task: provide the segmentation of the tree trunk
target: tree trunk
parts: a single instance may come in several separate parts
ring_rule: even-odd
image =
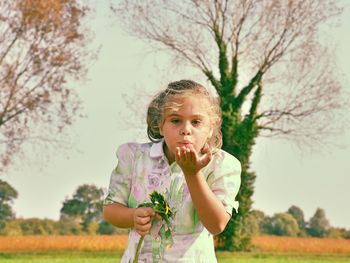
[[[254,118],[248,117],[241,121],[238,112],[226,111],[223,115],[222,134],[223,132],[223,149],[233,155],[240,160],[242,166],[241,181],[241,186],[236,199],[240,203],[238,213],[234,210],[232,215],[233,215],[223,233],[218,236],[218,249],[223,250],[237,251],[248,250],[250,246],[251,235],[244,229],[244,221],[251,209],[252,204],[252,200],[251,200],[254,190],[255,173],[249,171],[250,161],[250,157],[252,152],[252,148],[255,143],[255,139],[258,135],[258,130],[256,122]],[[223,104],[227,103],[226,98],[221,98],[221,103]]]

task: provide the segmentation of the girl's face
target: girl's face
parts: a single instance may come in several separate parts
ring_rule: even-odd
[[[176,147],[188,147],[191,143],[197,152],[200,152],[207,141],[212,135],[213,129],[212,127],[208,109],[210,108],[210,104],[208,100],[201,96],[196,97],[190,95],[176,102],[180,104],[180,106],[173,109],[166,110],[164,114],[164,121],[160,128],[160,133],[164,138],[165,142],[165,146],[164,150],[169,162],[172,163],[175,159]]]

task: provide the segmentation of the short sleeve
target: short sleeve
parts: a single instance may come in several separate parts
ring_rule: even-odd
[[[107,195],[104,201],[104,205],[112,204],[115,203],[119,203],[127,206],[129,195],[130,194],[131,176],[133,168],[135,148],[135,145],[128,143],[129,144],[124,144],[119,147],[116,154],[117,155],[118,163],[115,169],[111,172],[110,182],[108,190]]]
[[[238,212],[239,202],[235,200],[241,183],[241,164],[234,156],[222,150],[216,154],[220,155],[215,159],[213,161],[214,170],[209,175],[207,179],[208,184],[211,189],[216,196],[222,203],[227,211],[231,216],[233,208]]]

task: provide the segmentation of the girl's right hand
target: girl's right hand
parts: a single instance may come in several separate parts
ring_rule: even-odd
[[[151,228],[152,222],[152,217],[155,216],[155,213],[153,209],[148,207],[139,207],[141,208],[136,208],[133,214],[134,227],[137,233],[138,233],[142,236],[144,236],[148,233],[150,228]]]

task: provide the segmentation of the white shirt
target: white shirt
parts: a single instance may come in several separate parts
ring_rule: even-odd
[[[150,201],[149,196],[154,190],[164,195],[169,204],[176,212],[172,223],[173,227],[172,236],[174,242],[172,246],[168,247],[169,241],[164,236],[164,229],[157,233],[159,229],[152,225],[151,234],[145,237],[139,258],[139,262],[217,262],[215,255],[213,238],[199,220],[193,205],[189,191],[182,171],[175,161],[170,166],[163,152],[163,140],[158,143],[147,143],[143,144],[131,143],[121,145],[117,151],[118,163],[111,176],[109,189],[104,204],[120,203],[128,207],[135,208],[141,203]],[[228,213],[232,214],[233,208],[237,211],[239,205],[235,198],[240,186],[241,165],[237,159],[223,150],[218,150],[206,167],[202,168],[201,173],[205,178],[210,188],[223,205]],[[140,236],[136,231],[131,230],[129,234],[129,240],[121,262],[132,262]]]

